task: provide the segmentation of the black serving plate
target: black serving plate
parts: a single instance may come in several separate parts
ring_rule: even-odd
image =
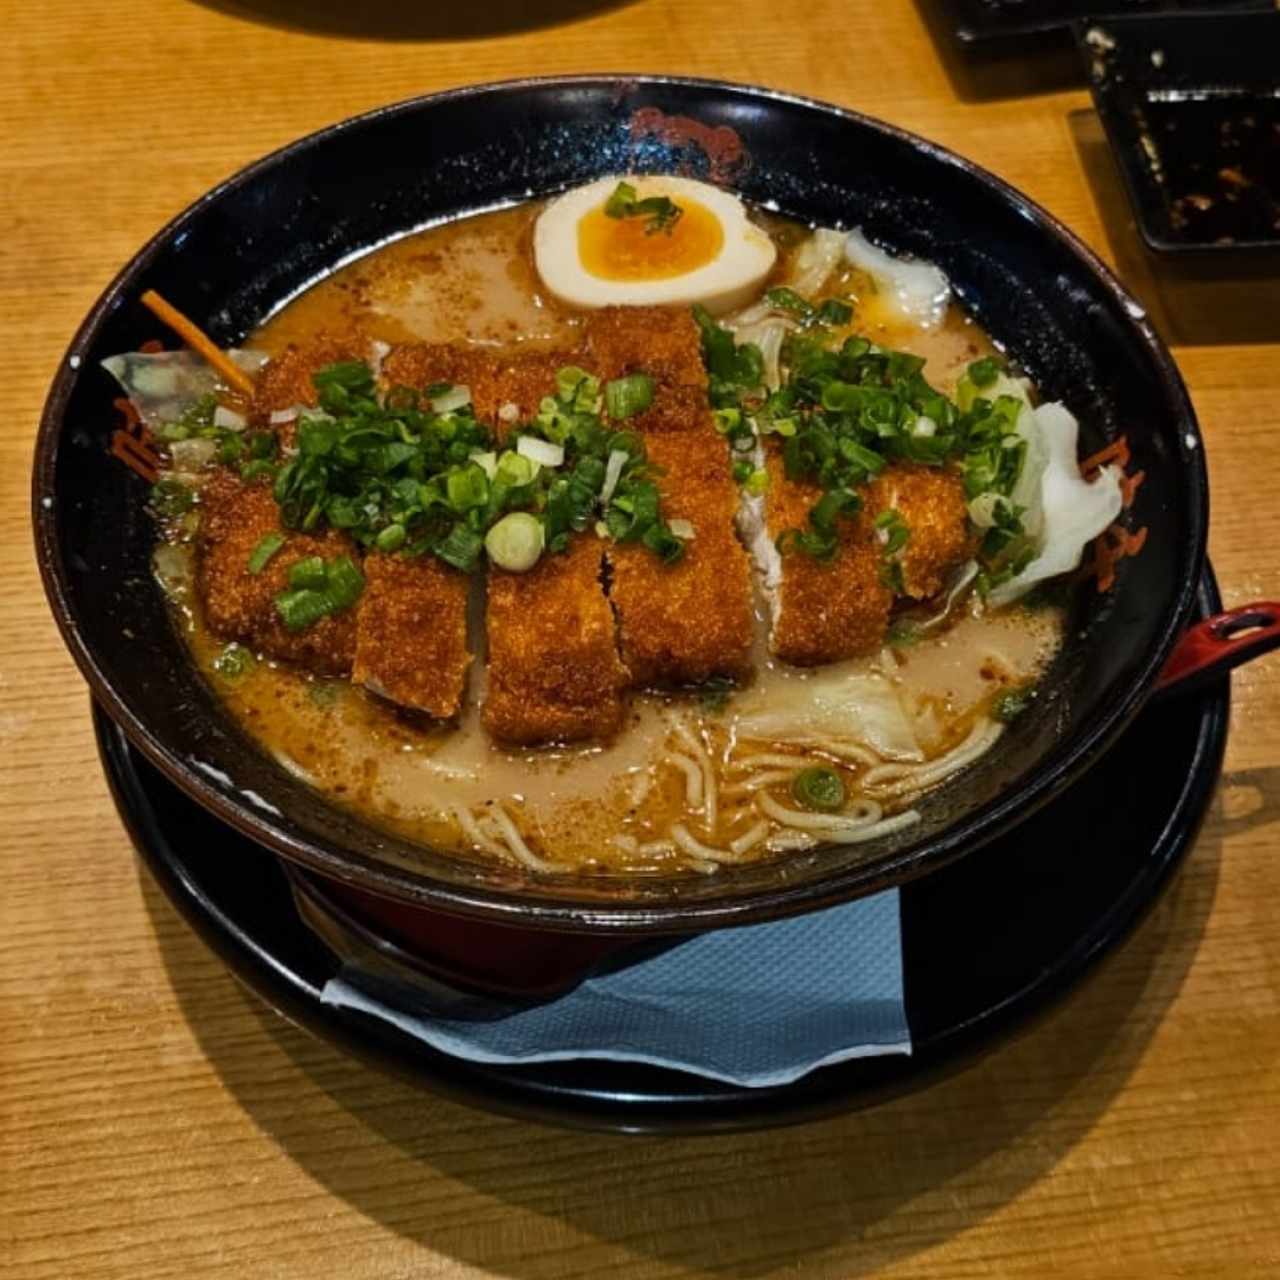
[[[866,1105],[921,1087],[986,1051],[1050,1006],[1129,933],[1161,892],[1196,835],[1220,770],[1228,723],[1229,687],[1226,678],[1203,692],[1153,700],[1112,750],[1126,767],[1092,769],[1063,796],[973,857],[906,885],[901,891],[907,1011],[915,1048],[913,1055],[856,1060],[822,1068],[789,1085],[749,1090],[672,1070],[603,1061],[513,1067],[464,1062],[435,1050],[381,1019],[320,1004],[320,990],[338,968],[336,958],[302,922],[278,859],[196,805],[149,764],[102,711],[94,707],[98,743],[113,795],[145,864],[188,922],[250,988],[287,1017],[367,1062],[462,1102],[547,1123],[623,1132],[724,1131],[794,1123]],[[1221,608],[1215,584],[1206,569],[1197,603],[1205,615]]]
[[[1093,99],[1121,172],[1144,242],[1159,253],[1229,256],[1260,252],[1280,259],[1280,11],[1267,13],[1211,14],[1105,19],[1077,24],[1076,37],[1087,66]]]
[[[1162,14],[1188,12],[1260,11],[1271,7],[1270,0],[946,0],[946,7],[952,16],[954,36],[961,46],[975,50],[997,45],[1067,39],[1073,21],[1097,15]]]

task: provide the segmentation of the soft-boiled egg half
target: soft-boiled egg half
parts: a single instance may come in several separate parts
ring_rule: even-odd
[[[537,270],[546,288],[560,300],[581,309],[612,305],[671,305],[699,303],[716,314],[742,305],[754,295],[774,264],[777,250],[765,232],[748,220],[743,204],[736,196],[706,183],[670,176],[613,176],[567,192],[546,205],[534,228],[534,253]],[[622,200],[616,199],[620,183],[628,184]],[[652,211],[663,200],[666,216]]]

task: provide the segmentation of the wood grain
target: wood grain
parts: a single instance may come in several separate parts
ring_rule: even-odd
[[[1237,677],[1227,776],[1184,876],[1136,938],[1082,991],[1037,1030],[946,1084],[888,1107],[783,1133],[689,1141],[615,1140],[546,1131],[462,1109],[366,1072],[257,1006],[190,934],[136,867],[94,761],[85,691],[49,621],[30,553],[27,486],[31,444],[42,395],[78,321],[117,268],[162,222],[235,168],[302,133],[380,103],[447,86],[533,72],[623,70],[697,73],[759,82],[856,106],[973,155],[1045,204],[1121,270],[1173,338],[1205,428],[1214,487],[1212,551],[1229,602],[1280,597],[1280,510],[1273,498],[1280,457],[1280,335],[1275,300],[1244,284],[1181,289],[1153,275],[1141,257],[1082,91],[1040,92],[1017,67],[974,73],[932,42],[928,8],[815,0],[801,8],[750,0],[506,3],[481,7],[264,0],[213,7],[187,0],[52,0],[8,6],[0,55],[0,322],[8,414],[0,444],[0,818],[6,873],[0,908],[0,1276],[53,1277],[572,1277],[1242,1277],[1280,1274],[1280,882],[1280,661],[1250,666]],[[361,19],[384,33],[410,21],[414,40],[333,35]],[[287,28],[302,11],[320,30]]]

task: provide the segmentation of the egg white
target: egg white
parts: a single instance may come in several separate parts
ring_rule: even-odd
[[[671,176],[609,176],[569,191],[549,203],[534,225],[534,256],[538,273],[549,292],[573,307],[592,309],[610,305],[690,305],[698,302],[716,315],[744,304],[757,292],[775,262],[776,249],[766,233],[749,221],[739,198],[710,184]],[[666,195],[679,204],[681,197],[699,202],[718,220],[724,237],[720,250],[710,262],[681,275],[647,281],[606,280],[589,272],[581,261],[578,236],[580,220],[606,202],[621,180],[635,187],[639,199]]]

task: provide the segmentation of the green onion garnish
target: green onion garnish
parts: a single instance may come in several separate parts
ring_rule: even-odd
[[[792,782],[791,791],[796,802],[807,809],[823,812],[833,812],[842,809],[846,801],[846,787],[840,775],[833,769],[822,767],[809,767],[797,773]]]
[[[994,358],[987,357],[971,363],[968,367],[967,374],[974,386],[980,389],[988,387],[995,382],[1000,372],[1000,366]]]
[[[607,415],[614,419],[625,419],[650,407],[653,401],[655,385],[654,379],[644,374],[635,374],[612,380],[605,384],[605,406]]]
[[[741,345],[700,306],[693,309],[700,330],[714,424],[736,455],[751,452],[762,436],[774,435],[788,479],[810,483],[823,491],[803,527],[784,530],[775,541],[779,549],[829,561],[839,552],[838,518],[857,508],[848,498],[894,463],[953,469],[963,478],[967,501],[982,497],[996,516],[993,527],[985,525],[978,551],[980,591],[1004,580],[1024,564],[1033,545],[1022,524],[1023,512],[1010,500],[1025,466],[1027,443],[1017,426],[1025,403],[1019,396],[993,393],[1003,387],[1000,362],[993,358],[975,361],[959,380],[954,400],[931,385],[924,375],[925,359],[915,353],[890,350],[854,334],[835,344],[826,326],[848,324],[854,314],[848,302],[833,297],[814,305],[793,290],[779,287],[768,291],[770,304],[798,318],[801,326],[787,336],[780,355],[781,386],[764,387],[763,356],[755,345]],[[901,595],[904,571],[897,558],[908,532],[891,514],[877,526],[884,550],[881,579]],[[735,479],[748,485],[746,467],[734,465]]]
[[[278,532],[272,532],[263,536],[253,549],[247,561],[247,569],[249,573],[256,576],[262,573],[270,561],[285,544],[286,539],[284,535]]]
[[[671,234],[684,211],[667,196],[659,196],[638,199],[638,192],[632,184],[620,181],[604,205],[604,212],[608,217],[619,219],[633,217],[642,217],[650,219],[645,229],[646,234],[664,233]]]
[[[483,544],[483,538],[480,533],[466,525],[460,523],[453,526],[445,538],[434,547],[435,555],[464,572],[470,572],[478,563]]]
[[[227,679],[236,679],[246,674],[256,665],[256,659],[251,651],[236,643],[232,642],[226,646],[215,659],[212,665],[216,673]]]
[[[536,516],[526,512],[514,512],[505,516],[490,529],[484,540],[485,549],[491,561],[499,567],[510,572],[525,572],[532,568],[541,557],[545,539],[543,524]]]
[[[288,578],[289,586],[294,589],[310,588],[319,590],[326,586],[328,573],[325,561],[319,556],[310,556],[295,562],[289,569]]]
[[[396,523],[387,526],[375,537],[375,545],[378,550],[385,553],[394,552],[404,545],[407,535],[403,524]]]
[[[639,413],[652,399],[654,381],[642,373],[615,380],[606,396],[599,379],[579,366],[562,367],[532,420],[515,425],[509,447],[497,452],[490,430],[475,418],[474,406],[445,385],[417,389],[396,387],[381,395],[368,365],[349,361],[322,369],[313,377],[320,408],[298,420],[296,453],[277,459],[274,433],[247,432],[226,450],[245,475],[270,474],[283,530],[321,531],[327,527],[345,532],[363,550],[416,556],[430,554],[467,573],[480,566],[486,534],[510,513],[525,512],[540,522],[547,551],[564,552],[572,536],[595,526],[605,503],[617,497],[638,505],[618,521],[627,535],[669,561],[682,553],[662,519],[640,435],[612,430],[612,419]],[[282,609],[301,626],[323,603],[290,593],[311,591],[331,599],[345,572],[334,562],[321,569],[311,562],[295,570]],[[610,456],[615,456],[608,494],[603,494]],[[278,548],[261,551],[263,568]]]
[[[327,563],[319,556],[305,558],[291,566],[289,576],[290,588],[275,597],[276,608],[286,628],[293,631],[305,629],[324,617],[353,606],[362,594],[365,584],[364,576],[349,556],[342,555]]]
[[[1036,693],[1034,686],[1027,684],[1006,688],[994,698],[991,709],[993,717],[1001,723],[1011,723],[1025,712],[1035,699]]]
[[[170,519],[183,515],[194,507],[195,497],[191,489],[172,477],[163,477],[152,488],[150,494],[150,505],[157,515],[163,518]]]
[[[291,631],[304,630],[334,611],[332,603],[323,591],[308,589],[285,591],[274,598],[276,608],[286,628]]]
[[[350,556],[343,555],[336,558],[328,565],[327,583],[326,590],[335,603],[337,609],[347,608],[355,604],[364,590],[365,578]]]
[[[886,557],[894,555],[904,547],[910,538],[910,530],[900,513],[895,509],[890,508],[879,513],[874,522],[874,527],[881,536],[882,554]]]

